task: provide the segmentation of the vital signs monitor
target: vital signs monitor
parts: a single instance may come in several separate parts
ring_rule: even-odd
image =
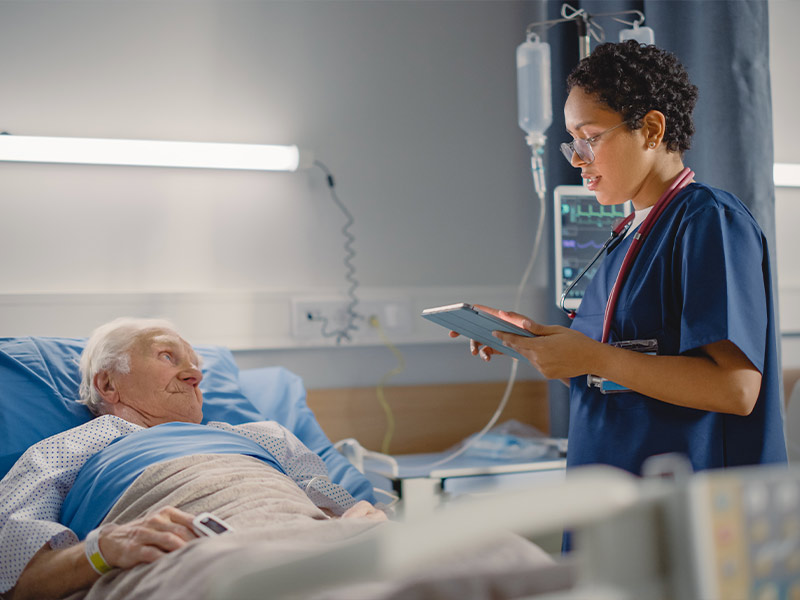
[[[582,186],[557,186],[554,191],[554,253],[556,285],[554,302],[559,305],[562,293],[567,288],[603,245],[614,225],[631,212],[630,202],[620,205],[605,206],[598,203],[593,192]],[[568,309],[577,310],[587,285],[600,265],[599,260],[569,293],[563,306]]]

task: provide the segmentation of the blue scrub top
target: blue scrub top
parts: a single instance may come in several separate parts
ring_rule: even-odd
[[[679,407],[633,392],[603,395],[595,388],[588,388],[585,375],[571,380],[568,467],[596,463],[609,464],[639,475],[643,461],[653,455],[678,451],[689,458],[695,470],[750,464],[787,462],[779,388],[780,374],[767,241],[750,212],[734,195],[694,182],[673,198],[644,242],[623,286],[612,322],[609,341],[656,338],[661,355],[690,355],[704,345],[723,340],[734,342],[762,374],[762,387],[753,412],[746,417]],[[633,236],[629,235],[619,246],[606,256],[586,291],[572,327],[594,339],[601,340],[604,311],[608,297]]]

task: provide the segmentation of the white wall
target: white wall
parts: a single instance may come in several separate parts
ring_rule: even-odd
[[[513,53],[525,24],[519,2],[334,2],[3,2],[1,23],[2,127],[12,133],[248,142],[297,143],[312,150],[337,175],[340,194],[356,214],[360,276],[371,286],[507,284],[523,269],[532,213],[522,136],[517,127]],[[11,247],[33,244],[46,250],[3,266],[2,291],[258,289],[340,285],[340,216],[329,200],[318,171],[298,176],[247,173],[32,165],[3,167],[5,201],[15,218],[4,220],[3,243]],[[494,240],[491,253],[472,242],[479,233]],[[68,247],[70,252],[45,251]]]
[[[336,175],[338,193],[356,218],[356,264],[363,292],[384,297],[400,294],[415,309],[435,301],[490,301],[508,307],[529,255],[538,212],[529,179],[527,150],[516,122],[514,52],[532,15],[532,3],[518,1],[352,0],[142,2],[138,1],[0,1],[0,129],[16,134],[300,144],[314,152]],[[289,299],[298,295],[341,293],[345,289],[341,227],[345,221],[328,197],[320,172],[277,174],[0,163],[0,334],[86,335],[93,326],[120,313],[168,314],[194,342],[226,343],[237,348],[241,367],[283,363],[302,375],[309,387],[371,385],[396,364],[390,350],[379,346],[316,348],[296,344],[289,335]],[[797,162],[793,104],[799,93],[790,40],[800,13],[800,2],[770,0],[776,161]],[[484,366],[466,358],[462,344],[429,344],[440,333],[417,318],[412,332],[399,340],[410,364],[396,384],[505,379],[508,363]],[[778,263],[781,288],[800,289],[796,225],[800,211],[796,190],[778,190]],[[544,314],[545,261],[539,260],[522,309],[535,317]],[[794,337],[784,340],[786,361],[800,365]],[[523,367],[521,377],[537,377],[531,368]],[[792,308],[783,306],[784,324]]]
[[[527,149],[516,123],[515,46],[522,41],[531,6],[523,2],[379,1],[115,2],[61,1],[0,1],[0,128],[13,134],[296,144],[309,149],[335,173],[338,193],[355,217],[357,275],[365,292],[387,296],[400,289],[415,311],[429,301],[493,301],[509,307],[530,253],[538,211],[529,177]],[[243,367],[278,362],[299,372],[310,386],[373,385],[395,362],[388,348],[290,349],[289,301],[293,296],[340,293],[344,290],[342,216],[330,199],[320,170],[289,174],[0,163],[3,193],[0,226],[0,334],[87,335],[92,327],[119,313],[168,314],[191,340],[252,349],[238,355]],[[509,364],[485,368],[464,356],[463,346],[422,344],[447,335],[415,317],[415,330],[403,339],[410,367],[395,383],[504,379]],[[546,281],[543,259],[535,270],[523,310],[537,316],[536,298]]]
[[[797,122],[797,99],[800,95],[800,81],[797,76],[797,56],[790,41],[796,36],[796,24],[800,18],[800,3],[793,0],[769,0],[771,82],[772,86],[775,163],[800,163],[797,140],[800,132]],[[781,326],[784,331],[783,346],[783,367],[800,368],[800,268],[800,237],[797,232],[800,221],[800,188],[776,188],[776,220],[777,270],[780,292]]]

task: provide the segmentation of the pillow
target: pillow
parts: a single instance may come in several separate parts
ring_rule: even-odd
[[[87,339],[44,337],[20,337],[16,338],[0,338],[0,477],[4,476],[21,454],[31,445],[45,438],[86,422],[92,418],[90,411],[77,401],[80,378],[78,362]],[[239,383],[239,372],[231,352],[226,348],[215,346],[196,346],[195,351],[202,357],[204,378],[200,385],[204,395],[204,421],[216,420],[235,424],[272,418],[261,414],[242,393]],[[288,395],[284,395],[285,401],[292,401]]]
[[[275,420],[282,424],[295,434],[306,446],[321,457],[326,464],[331,480],[343,486],[358,500],[366,500],[372,503],[376,501],[370,481],[361,473],[340,453],[336,450],[320,426],[315,416],[306,403],[306,393],[301,378],[288,370],[278,367],[268,367],[241,371],[239,378],[243,392],[261,414],[266,418]]]
[[[77,360],[86,340],[50,338],[28,338],[0,338],[0,475],[4,476],[21,454],[32,444],[66,429],[80,425],[91,418],[90,411],[76,402],[79,380]]]
[[[246,397],[239,384],[239,369],[230,350],[224,347],[199,345],[193,347],[195,351],[202,359],[202,365],[203,379],[199,386],[203,394],[203,423],[210,421],[220,421],[235,424],[271,419],[279,419],[261,414]],[[287,395],[285,398],[287,402],[291,402],[292,398]]]
[[[43,439],[84,423],[92,418],[91,412],[77,401],[80,381],[79,360],[87,339],[47,337],[21,337],[17,338],[0,338],[0,479],[4,476],[27,448]],[[230,350],[221,346],[202,345],[193,347],[202,360],[203,422],[219,421],[235,424],[272,419],[285,426],[325,461],[332,480],[344,486],[354,497],[375,502],[371,484],[332,445],[320,427],[305,400],[306,395],[301,378],[280,366],[242,371],[247,390],[246,396],[240,381],[240,373]]]

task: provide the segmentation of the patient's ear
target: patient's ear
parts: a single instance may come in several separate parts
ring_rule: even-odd
[[[111,404],[115,404],[119,402],[119,394],[113,378],[108,371],[101,371],[94,376],[94,385],[96,390],[106,403]]]

